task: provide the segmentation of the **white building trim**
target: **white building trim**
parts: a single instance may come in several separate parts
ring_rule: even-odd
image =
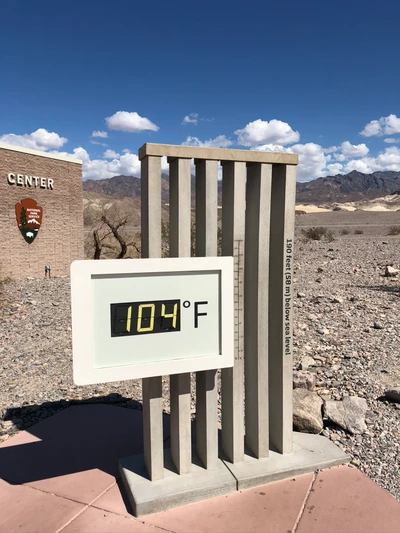
[[[7,143],[0,142],[0,149],[10,150],[29,154],[37,156],[69,162],[73,163],[82,164],[82,160],[77,159],[69,156],[68,157],[63,155],[50,153],[45,152],[26,148],[18,146],[6,144]]]

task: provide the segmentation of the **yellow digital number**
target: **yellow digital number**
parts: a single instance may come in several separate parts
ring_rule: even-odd
[[[150,304],[140,304],[138,308],[137,330],[138,334],[140,332],[148,332],[152,331],[154,327],[155,309],[155,304],[154,304],[148,303]],[[151,310],[150,323],[148,327],[142,327],[142,312],[144,308],[150,308]]]
[[[165,304],[162,304],[161,316],[164,318],[172,318],[172,327],[175,328],[176,328],[177,315],[177,309],[178,305],[179,304],[175,303],[173,309],[173,313],[169,314],[166,314],[165,311],[166,309]]]
[[[131,322],[132,310],[132,306],[129,306],[128,309],[127,314],[126,329],[129,333],[131,330]]]

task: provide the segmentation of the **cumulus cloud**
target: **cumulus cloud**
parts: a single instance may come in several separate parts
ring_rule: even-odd
[[[108,138],[108,133],[105,131],[93,131],[92,133],[92,137]]]
[[[354,145],[352,144],[348,141],[344,141],[341,145],[342,154],[343,154],[345,158],[357,157],[361,157],[366,156],[369,152],[369,148],[363,143],[358,145]]]
[[[355,170],[365,173],[371,173],[377,171],[386,171],[384,170],[400,171],[400,148],[393,146],[394,147],[389,147],[375,157],[367,157],[360,159],[349,161],[346,165],[344,169],[346,173]]]
[[[300,136],[299,132],[293,130],[288,123],[283,122],[279,120],[274,119],[268,122],[258,119],[248,124],[242,129],[236,130],[235,133],[238,137],[237,143],[244,146],[250,146],[270,144],[285,145],[297,142],[300,140]]]
[[[330,175],[334,176],[340,173],[342,173],[343,167],[344,166],[340,163],[335,163],[327,165],[327,169]]]
[[[14,134],[7,134],[0,136],[0,142],[18,146],[30,149],[34,149],[44,151],[61,148],[69,139],[60,136],[54,132],[48,132],[45,128],[40,128],[29,134],[18,135]]]
[[[181,145],[190,146],[204,147],[219,148],[227,148],[233,144],[231,140],[224,135],[219,135],[214,139],[210,139],[206,141],[201,141],[196,137],[188,136],[186,140]]]
[[[323,149],[320,145],[313,143],[308,143],[304,144],[296,144],[291,147],[291,151],[299,154],[298,175],[298,181],[307,181],[316,177],[324,176],[327,172],[326,167],[326,158]]]
[[[185,116],[182,122],[182,124],[192,124],[197,125],[199,120],[198,117],[199,116],[198,113],[192,113],[190,114]]]
[[[118,111],[113,115],[105,119],[107,126],[110,130],[116,130],[135,133],[140,132],[146,130],[154,131],[158,131],[159,127],[146,118],[141,116],[136,112]]]
[[[330,146],[332,147],[324,148],[323,149],[324,153],[328,154],[336,152],[339,150],[339,147],[335,146]]]
[[[103,158],[108,159],[118,159],[121,157],[119,153],[115,152],[114,150],[108,149],[104,152],[103,157]]]
[[[290,147],[284,147],[280,145],[270,144],[251,148],[260,151],[275,151],[289,153],[295,153],[299,154],[299,161],[297,169],[297,181],[308,181],[317,177],[326,175],[328,171],[326,164],[329,159],[325,154],[323,149],[320,145],[313,143],[307,143],[305,144],[296,144]]]
[[[360,134],[366,137],[388,135],[392,135],[400,132],[400,118],[393,114],[386,117],[382,117],[378,120],[373,120],[367,124]]]
[[[136,154],[128,153],[120,155],[119,159],[115,158],[108,161],[104,159],[91,159],[89,153],[82,147],[78,147],[71,153],[56,151],[51,152],[61,155],[73,157],[82,160],[82,172],[83,180],[92,179],[90,180],[108,179],[117,175],[135,176],[140,178],[141,164]],[[161,168],[162,172],[169,172],[169,166],[166,157],[161,157]]]

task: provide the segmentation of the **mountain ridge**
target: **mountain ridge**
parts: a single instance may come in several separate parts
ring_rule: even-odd
[[[369,174],[362,173],[355,170],[347,174],[340,174],[333,176],[321,177],[308,182],[298,182],[296,188],[296,203],[305,205],[310,204],[322,205],[321,204],[354,202],[373,199],[395,193],[400,190],[400,172],[394,171],[379,171]],[[83,181],[83,191],[120,197],[140,198],[141,183],[139,177],[118,175],[107,179]],[[161,197],[164,204],[169,202],[169,181],[167,173],[161,175]],[[222,182],[218,181],[218,202],[221,206],[222,188]],[[195,177],[192,175],[192,197],[194,197],[195,187]]]

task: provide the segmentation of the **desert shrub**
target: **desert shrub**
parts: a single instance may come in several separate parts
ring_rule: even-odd
[[[389,229],[388,235],[400,235],[400,226],[391,226]]]
[[[312,228],[303,229],[301,230],[306,240],[321,240],[324,238],[329,242],[333,241],[334,239],[334,233],[330,230],[324,227],[310,227]]]
[[[363,230],[357,229],[355,231],[354,229],[354,234],[357,235],[362,235],[364,233]]]
[[[348,229],[342,229],[341,231],[341,235],[348,235],[350,233]]]
[[[329,242],[331,242],[335,240],[334,233],[332,230],[328,230],[325,235],[326,240]]]

